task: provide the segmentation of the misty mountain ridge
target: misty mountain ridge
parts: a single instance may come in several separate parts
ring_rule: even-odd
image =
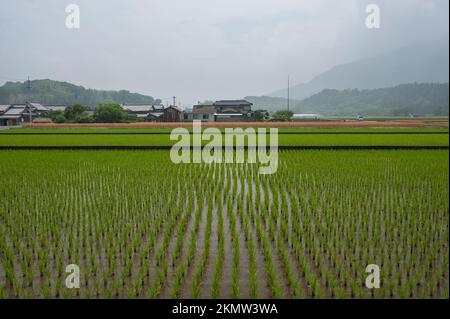
[[[362,90],[356,89],[346,90],[326,89],[312,96],[297,103],[293,109],[295,113],[318,113],[324,115],[356,115],[397,116],[406,116],[410,114],[441,116],[449,116],[449,83],[413,83],[411,84],[404,84],[389,88],[385,88]]]
[[[103,90],[87,89],[82,86],[75,85],[67,82],[56,81],[47,79],[30,81],[30,87],[29,89],[27,81],[21,82],[6,82],[0,89],[0,104],[6,104],[23,103],[26,101],[31,101],[43,104],[82,104],[92,106],[103,103],[138,103],[158,104],[162,101],[149,96],[136,93],[132,93],[126,90],[115,91],[111,90]]]
[[[350,89],[370,89],[391,87],[402,84],[409,83],[447,83],[449,80],[449,50],[448,46],[436,46],[434,47],[405,48],[368,58],[344,64],[338,65],[323,73],[315,77],[310,81],[306,83],[296,85],[290,88],[290,97],[293,99],[301,100],[320,92],[324,89],[335,89],[339,90]],[[271,97],[281,97],[285,98],[287,95],[287,89],[282,89],[267,95]]]

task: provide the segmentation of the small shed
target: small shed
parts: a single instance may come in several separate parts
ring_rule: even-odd
[[[161,117],[161,121],[166,122],[178,122],[183,120],[183,111],[179,108],[175,106],[170,106],[168,107],[163,109],[163,114]]]

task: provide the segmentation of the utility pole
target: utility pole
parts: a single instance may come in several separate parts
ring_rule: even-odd
[[[29,108],[29,123],[32,124],[32,115],[31,104],[30,106],[29,101],[27,102],[26,100],[26,106],[30,107]],[[30,91],[31,93],[31,84],[29,76],[28,75],[27,84],[27,89],[29,94],[29,98],[31,96]]]
[[[289,112],[290,108],[290,77],[288,74],[287,87],[287,109]]]
[[[176,106],[176,98],[177,97],[173,96],[173,106]]]

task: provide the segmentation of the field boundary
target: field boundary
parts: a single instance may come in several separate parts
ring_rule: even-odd
[[[313,132],[287,132],[279,131],[278,134],[281,135],[409,135],[444,134],[448,135],[449,132],[440,131],[432,132],[434,131],[418,132],[375,132],[371,131],[367,132]],[[53,132],[22,132],[24,133],[16,132],[0,132],[0,135],[43,135],[170,135],[170,132],[72,132],[63,132],[59,133]],[[189,132],[188,134],[199,134],[197,133]],[[271,132],[267,132],[268,135]],[[236,134],[241,134],[239,133],[233,133]],[[241,133],[244,134],[249,134],[247,133]]]
[[[330,146],[286,146],[277,146],[277,150],[449,150],[449,146],[404,146],[383,145],[361,146],[342,145]],[[169,145],[142,146],[144,145],[128,146],[114,146],[110,145],[108,146],[105,145],[101,146],[0,146],[0,150],[169,150],[173,147]],[[237,146],[227,147],[222,146],[221,149],[231,150],[242,149],[248,150],[258,148],[253,146],[235,147]],[[194,147],[190,146],[189,149],[194,151]]]
[[[219,128],[230,127],[267,127],[290,128],[313,127],[331,128],[333,127],[344,128],[346,127],[351,128],[360,127],[364,128],[373,127],[389,127],[393,128],[410,127],[414,128],[427,127],[449,127],[449,123],[448,116],[444,118],[430,119],[412,119],[408,120],[394,119],[383,121],[365,120],[367,121],[343,120],[304,122],[202,122],[202,126],[207,127],[215,127]],[[140,122],[136,123],[68,123],[60,124],[36,123],[24,125],[25,128],[163,128],[186,127],[192,127],[192,122]]]

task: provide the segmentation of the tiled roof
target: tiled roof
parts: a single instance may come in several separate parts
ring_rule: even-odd
[[[154,105],[148,104],[146,105],[122,105],[122,107],[124,111],[133,112],[149,112],[157,110],[163,110],[165,106],[161,105]]]
[[[245,100],[220,100],[213,103],[214,106],[234,106],[253,105],[253,104]]]
[[[24,105],[22,106],[13,106],[7,110],[4,114],[5,115],[20,115],[24,113],[24,112],[28,113],[28,111]]]
[[[50,110],[46,107],[38,103],[28,103],[26,104],[30,106],[38,111],[46,111]]]
[[[151,117],[160,117],[165,113],[161,113],[153,112],[154,113],[149,113],[148,116]]]
[[[0,105],[0,111],[1,113],[6,111],[11,105]]]
[[[176,106],[170,105],[172,106],[170,106],[167,108],[165,109],[171,108],[176,110],[180,112],[182,112],[182,109]]]

